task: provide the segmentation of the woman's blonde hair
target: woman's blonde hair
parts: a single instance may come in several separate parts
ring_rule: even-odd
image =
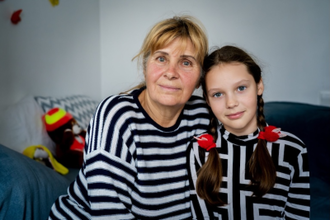
[[[144,72],[146,69],[146,64],[149,56],[157,50],[164,47],[176,39],[180,39],[181,43],[181,50],[184,50],[188,42],[191,41],[196,51],[196,58],[199,63],[202,67],[204,59],[207,54],[208,50],[208,42],[206,34],[203,26],[200,21],[193,17],[188,15],[182,16],[175,16],[172,18],[166,19],[159,22],[153,26],[145,38],[142,46],[139,52],[132,60],[137,58],[139,63],[142,67]],[[145,82],[144,82],[133,88],[139,88],[145,86]]]

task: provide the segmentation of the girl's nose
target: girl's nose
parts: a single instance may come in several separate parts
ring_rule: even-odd
[[[232,108],[237,106],[238,105],[238,101],[235,95],[227,95],[226,104],[227,104],[227,108]]]

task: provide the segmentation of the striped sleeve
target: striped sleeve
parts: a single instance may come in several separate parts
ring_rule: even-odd
[[[280,151],[279,158],[283,158],[282,166],[287,165],[293,171],[291,174],[291,181],[287,195],[288,198],[286,204],[285,209],[285,213],[286,219],[309,219],[310,213],[310,194],[309,171],[307,149],[303,143],[295,136],[287,132],[287,137],[286,137],[279,141],[280,144],[286,146],[282,155]],[[290,161],[290,163],[286,163],[286,161]],[[296,160],[289,159],[290,157]]]
[[[130,212],[131,203],[130,194],[134,185],[134,181],[136,174],[133,157],[131,154],[135,149],[129,149],[128,143],[132,142],[129,135],[128,128],[120,125],[126,124],[121,117],[121,112],[128,110],[123,108],[124,102],[121,106],[109,104],[119,97],[114,97],[106,100],[100,104],[90,124],[86,137],[86,143],[83,166],[75,182],[72,183],[68,190],[68,194],[60,197],[53,207],[50,215],[50,219],[102,219],[106,216],[110,216],[114,219],[134,219],[134,217]],[[111,109],[110,106],[116,106]]]

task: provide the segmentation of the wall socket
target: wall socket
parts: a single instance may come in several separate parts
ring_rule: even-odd
[[[330,107],[330,91],[320,91],[319,96],[319,105],[328,106]]]

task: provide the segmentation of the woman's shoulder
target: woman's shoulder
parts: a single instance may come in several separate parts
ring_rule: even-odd
[[[115,95],[111,95],[103,99],[99,104],[97,109],[99,110],[102,109],[111,109],[119,105],[135,105],[136,103],[132,95],[130,94],[117,94]]]
[[[105,149],[107,153],[109,151],[108,146],[102,145],[101,140],[105,139],[110,140],[115,132],[125,132],[129,127],[129,123],[133,120],[126,120],[129,118],[137,117],[138,114],[134,113],[139,111],[133,97],[128,94],[120,94],[116,95],[112,95],[105,98],[100,102],[93,116],[88,130],[88,135],[95,141],[90,141],[89,146],[89,152],[95,151],[97,149]],[[123,134],[119,134],[121,138],[124,138]]]
[[[192,95],[188,101],[188,103],[191,102],[205,103],[206,105],[206,102],[204,98],[200,96],[196,95]]]
[[[115,123],[119,120],[118,119],[124,116],[125,117],[130,117],[133,115],[137,115],[133,113],[139,113],[139,109],[133,96],[128,94],[120,94],[116,95],[112,95],[105,98],[100,102],[94,113],[93,118],[93,122],[96,123],[102,122],[101,124],[105,126],[105,125],[109,126],[110,124],[108,123]],[[109,121],[106,123],[104,122]]]
[[[192,96],[187,102],[184,108],[183,115],[188,119],[198,124],[195,125],[200,127],[198,128],[202,128],[201,126],[208,126],[210,117],[209,110],[205,101],[202,97],[196,96]],[[203,131],[206,129],[207,129],[207,127],[203,127]]]
[[[207,108],[207,106],[206,102],[203,97],[195,95],[192,95],[188,101],[187,102],[185,107],[189,109],[193,108],[194,110],[197,107],[203,108]]]
[[[104,108],[108,108],[114,106],[118,104],[124,103],[127,105],[135,105],[137,101],[137,97],[143,89],[133,89],[135,90],[131,90],[128,92],[118,94],[114,94],[109,96],[105,98],[100,102],[99,107]]]

